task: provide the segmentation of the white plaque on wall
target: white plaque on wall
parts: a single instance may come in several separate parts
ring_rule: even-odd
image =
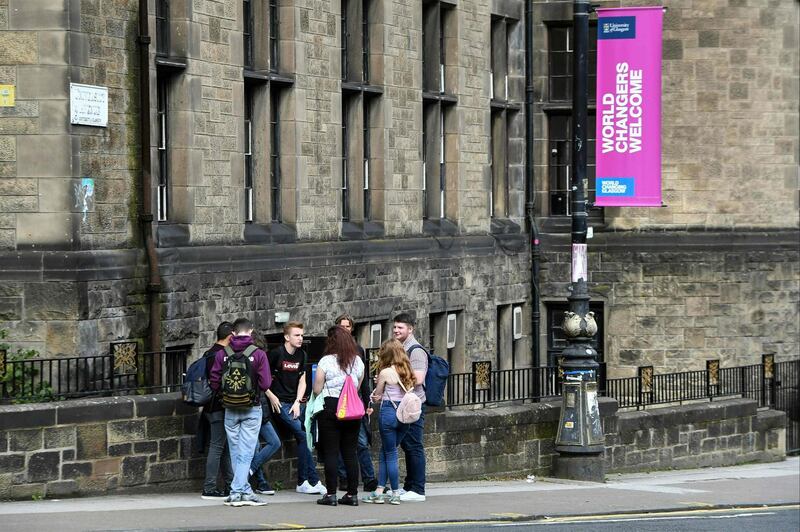
[[[70,83],[70,120],[71,124],[103,127],[107,127],[108,117],[108,88],[104,87]]]

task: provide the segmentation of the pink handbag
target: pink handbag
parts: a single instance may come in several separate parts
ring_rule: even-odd
[[[363,403],[354,384],[352,379],[348,373],[342,388],[337,405],[336,414],[337,420],[345,421],[350,420],[356,420],[360,419],[365,415],[365,411]]]

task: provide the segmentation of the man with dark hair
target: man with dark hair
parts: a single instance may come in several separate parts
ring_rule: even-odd
[[[203,407],[203,415],[209,426],[209,447],[206,462],[204,487],[201,495],[202,499],[223,499],[228,496],[228,491],[233,477],[229,453],[226,448],[226,433],[224,425],[224,410],[219,397],[215,394],[208,405]],[[216,342],[203,356],[206,360],[206,378],[210,381],[211,370],[217,353],[223,352],[225,347],[229,345],[233,332],[233,324],[224,320],[216,329]],[[226,487],[222,490],[217,489],[217,481],[221,463]]]
[[[327,491],[319,478],[313,457],[308,447],[306,434],[303,425],[305,405],[304,398],[307,386],[305,375],[307,356],[303,348],[303,323],[291,321],[284,326],[284,344],[270,351],[268,356],[273,375],[272,385],[266,393],[276,418],[290,430],[297,443],[298,464],[297,468],[298,474],[296,490],[299,493],[326,495]]]
[[[234,472],[230,494],[224,503],[231,506],[261,506],[267,503],[254,494],[248,480],[250,464],[257,444],[259,431],[261,427],[261,416],[260,395],[271,386],[272,379],[266,354],[254,344],[251,336],[254,326],[249,320],[242,319],[235,321],[234,334],[229,345],[216,354],[209,381],[213,390],[220,391],[225,409],[224,423]]]
[[[362,481],[366,492],[373,492],[377,486],[377,481],[370,452],[371,436],[369,428],[369,417],[373,411],[370,398],[371,390],[369,375],[369,361],[364,348],[357,344],[358,351],[365,368],[365,376],[362,381],[359,392],[365,408],[365,414],[362,419],[357,442],[357,454]],[[352,335],[354,331],[354,320],[350,315],[345,313],[335,318],[335,324],[344,328]],[[343,459],[340,454],[338,465],[339,485],[342,490],[346,489],[347,483],[342,481],[346,476],[346,471]]]
[[[410,426],[400,445],[405,454],[406,466],[406,476],[400,498],[403,502],[422,502],[426,501],[425,490],[426,462],[423,444],[425,410],[423,408],[420,418]],[[424,405],[426,399],[424,385],[428,367],[428,356],[426,351],[413,335],[415,322],[413,317],[407,313],[400,313],[393,319],[393,336],[402,343],[409,357],[416,382],[414,392]]]

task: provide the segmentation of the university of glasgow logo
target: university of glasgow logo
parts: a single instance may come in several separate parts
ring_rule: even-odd
[[[610,17],[602,18],[598,21],[599,23],[598,39],[636,39],[636,16],[621,16],[619,17]]]

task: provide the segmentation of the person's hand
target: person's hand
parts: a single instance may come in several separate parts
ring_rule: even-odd
[[[293,419],[297,419],[299,417],[300,413],[300,405],[298,401],[295,401],[289,411],[289,412]]]
[[[276,397],[278,396],[270,395],[268,397],[270,401],[272,409],[274,413],[279,413],[280,411],[280,400]]]
[[[371,415],[374,411],[375,410],[371,407],[368,407],[366,410],[366,414],[367,416],[371,416]]]

